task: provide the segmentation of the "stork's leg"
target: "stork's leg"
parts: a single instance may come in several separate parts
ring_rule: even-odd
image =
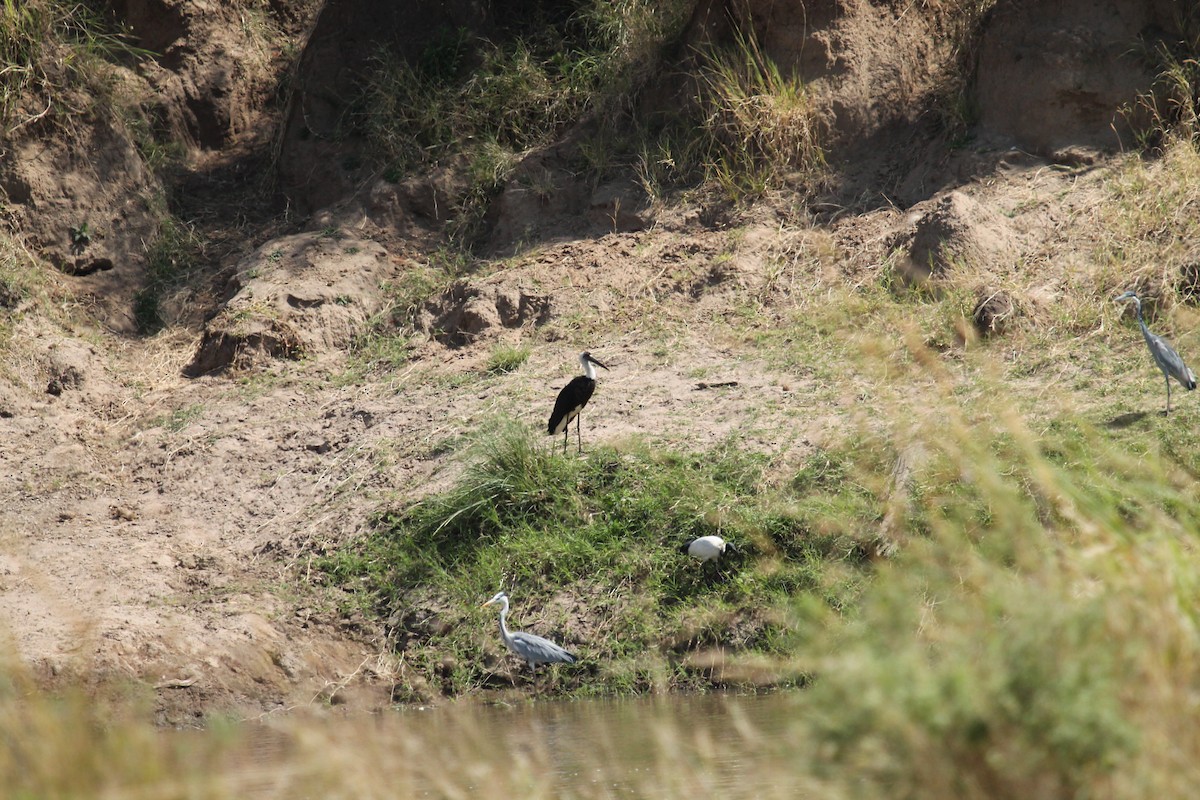
[[[564,448],[563,452],[565,456],[568,449],[569,443],[569,421],[564,428]]]
[[[577,430],[577,435],[578,453],[582,453],[581,437],[580,426],[581,414],[576,414]]]

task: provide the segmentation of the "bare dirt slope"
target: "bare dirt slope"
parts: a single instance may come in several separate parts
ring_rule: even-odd
[[[850,125],[835,156],[842,183],[809,214],[785,196],[736,218],[704,208],[639,206],[634,225],[605,216],[606,188],[583,193],[561,218],[508,190],[500,199],[493,251],[506,255],[533,229],[537,241],[440,293],[420,309],[410,359],[396,371],[364,371],[347,350],[368,319],[388,307],[385,287],[428,256],[429,233],[414,223],[416,202],[403,185],[359,184],[350,202],[324,210],[282,237],[268,224],[227,249],[214,313],[203,327],[181,324],[151,337],[131,336],[127,307],[146,266],[127,253],[151,223],[140,218],[98,246],[116,267],[56,278],[54,298],[95,298],[92,315],[22,316],[14,324],[0,396],[0,623],[20,657],[43,678],[132,679],[152,689],[161,720],[174,722],[221,707],[251,714],[330,701],[370,707],[387,703],[399,663],[389,656],[384,629],[338,610],[335,596],[310,580],[309,558],[361,532],[374,513],[449,485],[475,432],[506,419],[541,429],[555,393],[574,373],[577,353],[586,347],[611,366],[584,418],[585,443],[645,435],[694,450],[728,438],[788,461],[869,417],[874,376],[824,363],[817,368],[757,353],[756,336],[835,283],[878,280],[885,269],[910,276],[978,266],[974,290],[982,302],[1012,291],[1004,271],[1016,263],[1054,265],[1040,285],[987,313],[985,329],[1049,305],[1080,262],[1077,235],[1104,194],[1115,107],[1147,79],[1140,65],[1088,75],[1083,89],[1059,68],[1035,81],[1004,44],[1014,38],[1029,52],[1050,41],[1061,66],[1082,63],[1150,23],[1144,4],[1115,2],[1093,35],[1076,37],[1093,4],[1064,2],[1033,27],[1021,24],[1038,3],[1001,3],[980,51],[982,120],[974,147],[950,153],[915,110],[948,53],[929,51],[930,26],[886,3],[816,3],[807,22],[775,5],[758,16],[775,33],[763,39],[775,57],[807,71]],[[217,57],[199,45],[204,27],[172,0],[159,7],[180,15],[155,44],[195,70],[142,76],[168,95],[216,97],[221,103],[181,104],[194,112],[175,121],[200,148],[197,164],[233,169],[216,147],[251,148],[253,123],[228,102],[229,86],[267,96],[260,69],[279,53],[249,34],[234,47],[253,77],[246,83],[209,68]],[[26,230],[28,245],[53,263],[67,225],[116,205],[99,193],[92,209],[68,205]],[[29,215],[63,193],[45,180],[59,162],[20,162]],[[288,176],[334,163],[327,141],[305,159],[298,135],[286,139]],[[530,358],[510,375],[488,374],[488,356],[501,344],[528,344]],[[1053,115],[1009,115],[1017,80],[1040,91]],[[871,76],[889,74],[905,102],[882,117]],[[144,191],[151,177],[130,169],[129,191]],[[326,12],[345,14],[350,3],[330,3]],[[89,171],[77,193],[101,180]],[[218,198],[223,183],[204,184]]]
[[[820,285],[827,260],[813,256],[812,234],[763,220],[731,233],[685,224],[547,247],[428,306],[426,319],[473,319],[469,344],[450,348],[433,335],[417,343],[413,359],[397,372],[350,379],[346,356],[334,350],[304,360],[268,362],[232,375],[184,378],[198,341],[185,333],[132,341],[101,333],[79,340],[35,328],[20,333],[33,357],[28,384],[8,389],[5,398],[2,595],[14,648],[41,673],[135,678],[154,687],[163,719],[178,720],[190,712],[231,706],[250,714],[337,698],[368,707],[388,702],[392,670],[383,630],[341,614],[326,595],[305,581],[307,558],[362,531],[374,511],[448,486],[475,431],[511,418],[540,430],[556,390],[577,370],[574,359],[582,342],[611,366],[584,418],[585,443],[640,435],[699,450],[732,436],[740,445],[798,459],[863,415],[874,381],[870,375],[847,373],[833,381],[758,360],[750,336],[734,336],[727,320],[754,303],[760,327],[789,310],[788,296]],[[831,234],[835,263],[869,270],[913,224],[897,211],[870,226],[842,225]],[[962,206],[1014,207],[1067,191],[1074,177],[1042,168],[1021,168],[968,193],[980,198]],[[483,370],[495,343],[523,339],[533,347],[529,360],[511,375],[490,376]],[[540,297],[545,319],[505,328],[496,304],[503,297]],[[1051,243],[1057,221],[1036,209],[1013,220],[1017,239]],[[968,217],[955,223],[984,237],[988,226]],[[1088,190],[1077,187],[1070,202],[1085,202]]]

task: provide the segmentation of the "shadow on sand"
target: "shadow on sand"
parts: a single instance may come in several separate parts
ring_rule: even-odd
[[[1119,415],[1109,420],[1105,424],[1106,427],[1112,429],[1123,429],[1131,426],[1147,417],[1148,413],[1144,411],[1137,411]]]

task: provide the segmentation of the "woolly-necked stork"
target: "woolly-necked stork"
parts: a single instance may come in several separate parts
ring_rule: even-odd
[[[573,378],[558,394],[547,428],[549,435],[556,435],[560,433],[564,434],[564,454],[568,446],[569,424],[574,418],[576,422],[579,452],[582,452],[579,414],[594,393],[596,382],[595,365],[608,370],[605,365],[593,358],[589,352],[584,352],[578,357],[585,374]]]

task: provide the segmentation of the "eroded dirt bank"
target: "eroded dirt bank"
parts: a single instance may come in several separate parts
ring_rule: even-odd
[[[163,55],[127,77],[153,116],[191,148],[179,203],[213,231],[212,267],[174,323],[153,336],[136,335],[132,308],[148,267],[138,248],[155,224],[140,199],[162,188],[120,128],[96,120],[68,137],[52,129],[15,139],[2,185],[14,210],[10,226],[44,271],[46,306],[13,306],[1,393],[0,605],[14,650],[45,681],[132,679],[145,687],[165,723],[228,707],[248,715],[332,701],[369,709],[388,704],[404,663],[391,655],[387,627],[339,610],[336,594],[311,580],[310,558],[361,532],[374,511],[445,488],[457,473],[459,447],[488,420],[513,417],[537,429],[582,344],[612,365],[589,421],[589,436],[602,441],[647,433],[695,448],[742,432],[745,447],[797,459],[855,418],[871,377],[849,373],[834,379],[760,358],[744,326],[772,326],[797,295],[840,280],[873,279],[885,262],[912,276],[977,264],[980,305],[1002,294],[985,265],[1022,261],[1056,265],[1036,291],[986,310],[980,329],[999,330],[1018,306],[1029,316],[1053,302],[1062,275],[1082,265],[1074,243],[1103,195],[1125,105],[1151,83],[1146,65],[1121,59],[1120,46],[1163,18],[1152,2],[1064,3],[998,3],[974,53],[980,111],[969,146],[953,149],[923,110],[952,54],[929,45],[940,18],[902,13],[895,3],[821,3],[752,10],[771,56],[804,72],[827,100],[836,180],[800,214],[792,197],[775,197],[748,211],[652,203],[623,187],[561,185],[557,204],[530,199],[516,178],[497,199],[487,252],[503,257],[416,307],[410,357],[399,368],[364,370],[349,350],[372,318],[389,310],[388,286],[404,281],[439,248],[438,181],[394,184],[335,168],[355,144],[301,135],[301,127],[323,124],[303,102],[330,96],[328,60],[354,43],[357,29],[335,24],[371,12],[371,3],[279,3],[246,25],[236,9],[199,9],[162,2],[117,4],[145,46]],[[282,149],[281,193],[248,201],[240,177],[277,143]],[[484,366],[497,343],[529,343],[529,359],[510,375],[489,375]],[[289,68],[284,51],[302,47],[308,93],[287,103],[276,89]],[[84,219],[102,233],[83,253],[72,252],[66,233]],[[697,36],[722,15],[700,3],[689,35]],[[558,169],[554,153],[538,153],[538,168]],[[732,382],[719,392],[697,387],[703,382]],[[1082,70],[1097,57],[1106,69]]]

